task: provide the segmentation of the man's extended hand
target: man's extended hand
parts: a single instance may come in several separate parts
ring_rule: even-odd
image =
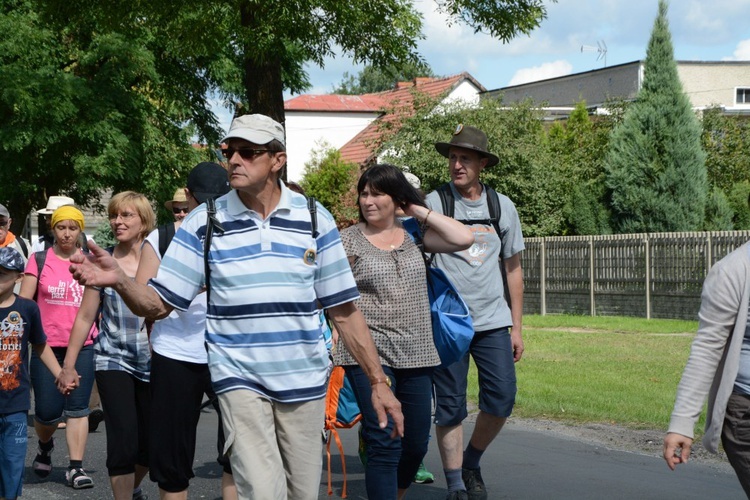
[[[676,465],[682,463],[687,463],[689,458],[693,439],[677,433],[672,432],[667,434],[664,440],[663,452],[663,456],[668,466],[671,470],[675,470]],[[679,448],[681,450],[679,454],[676,453]]]
[[[89,241],[88,244],[90,250],[90,254],[76,253],[70,257],[70,265],[69,269],[74,278],[82,285],[87,286],[112,287],[117,284],[123,274],[117,262],[108,252],[97,245],[93,241]]]
[[[401,405],[394,395],[390,388],[384,383],[372,384],[372,403],[377,415],[379,424],[381,429],[387,427],[387,417],[389,414],[395,424],[390,438],[403,437],[404,432],[403,421],[403,415],[401,411]]]

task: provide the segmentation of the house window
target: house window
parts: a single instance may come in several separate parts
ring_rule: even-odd
[[[750,105],[750,87],[738,87],[736,90],[736,104],[740,105],[741,104],[745,104]]]

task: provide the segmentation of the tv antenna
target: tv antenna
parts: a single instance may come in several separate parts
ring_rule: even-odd
[[[594,51],[598,52],[597,60],[603,60],[605,68],[607,65],[606,56],[607,52],[607,48],[606,44],[603,40],[601,41],[597,41],[597,46],[583,45],[581,47],[581,52],[585,52]]]

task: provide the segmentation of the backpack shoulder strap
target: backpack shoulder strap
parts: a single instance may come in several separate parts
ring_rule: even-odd
[[[448,217],[453,218],[455,213],[455,198],[452,190],[449,183],[445,183],[440,186],[436,189],[440,198],[442,209],[443,215]]]
[[[499,198],[496,191],[491,187],[485,184],[481,184],[486,193],[486,197],[488,205],[490,220],[495,227],[497,234],[500,235],[499,223],[501,215],[501,209],[500,205]]]
[[[210,305],[210,277],[209,254],[213,233],[223,234],[224,229],[220,222],[216,218],[215,198],[210,198],[206,201],[207,209],[207,215],[206,232],[204,240],[204,267],[206,294],[207,305]]]
[[[313,238],[315,239],[318,237],[319,233],[317,229],[317,208],[316,199],[313,197],[307,197],[307,204],[308,208],[311,218],[311,230]]]
[[[22,237],[18,236],[16,239],[17,242],[20,247],[25,258],[28,259],[29,255],[29,251],[28,247]]]
[[[158,226],[159,244],[159,254],[163,257],[165,253],[175,234],[174,223],[169,223]]]
[[[46,249],[34,253],[34,257],[37,265],[37,271],[38,273],[37,280],[41,274],[41,270],[43,269],[46,259],[47,250]]]
[[[85,253],[89,253],[90,251],[88,245],[88,239],[87,235],[83,232],[81,232],[81,250]]]

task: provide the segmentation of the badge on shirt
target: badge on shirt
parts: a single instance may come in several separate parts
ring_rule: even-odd
[[[303,259],[304,263],[311,266],[315,264],[316,255],[316,251],[314,249],[310,248],[311,249],[306,250],[303,256]]]

